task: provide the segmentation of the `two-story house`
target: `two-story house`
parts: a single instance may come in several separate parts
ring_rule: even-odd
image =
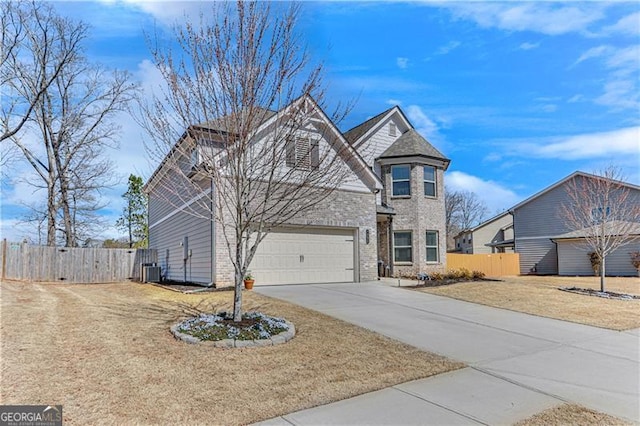
[[[446,262],[446,243],[444,193],[444,172],[451,162],[416,131],[397,105],[346,132],[345,136],[381,180],[384,188],[377,195],[378,260],[385,275],[398,276],[414,276],[420,272],[430,272],[443,269]]]
[[[311,135],[319,150],[333,149],[350,170],[350,179],[335,190],[333,194],[313,210],[271,230],[259,246],[250,267],[257,285],[265,285],[372,281],[381,273],[396,276],[413,276],[417,273],[443,269],[446,261],[444,193],[443,174],[450,162],[418,133],[398,107],[392,108],[342,134],[311,98],[304,98],[310,112],[302,128]],[[183,203],[170,203],[162,191],[172,184],[164,161],[155,171],[145,186],[149,199],[149,247],[158,250],[159,265],[165,279],[192,282],[208,286],[227,286],[233,283],[233,269],[223,237],[222,225],[214,216],[194,215],[187,211],[203,197],[195,196]],[[271,111],[255,133],[262,136],[272,134],[269,126],[278,126],[279,116],[288,112],[286,107],[279,111]],[[218,188],[206,180],[200,183],[203,194],[214,194]],[[182,139],[179,144],[190,143],[195,154],[204,141]],[[286,158],[281,167],[291,167]],[[287,143],[273,140],[268,143]]]
[[[468,246],[466,252],[475,254],[505,252],[515,252],[520,254],[520,274],[561,275],[591,275],[593,272],[588,255],[591,250],[585,242],[585,229],[573,229],[563,217],[561,208],[568,200],[568,189],[577,182],[604,179],[585,172],[577,171],[515,205],[503,213],[456,237],[457,244],[463,238],[472,240],[472,244]],[[635,223],[631,232],[638,237],[613,252],[607,257],[606,270],[607,275],[634,276],[638,273],[631,263],[630,253],[640,252],[640,223]],[[640,187],[627,182],[618,182],[622,190],[628,191],[629,203],[640,206]],[[614,209],[621,206],[607,206],[606,209]],[[594,210],[598,211],[602,207],[594,206]]]

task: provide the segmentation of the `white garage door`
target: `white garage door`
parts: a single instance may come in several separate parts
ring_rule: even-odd
[[[250,267],[256,281],[254,285],[295,284],[343,282],[354,282],[354,234],[353,230],[327,229],[313,229],[305,228],[300,230],[292,229],[284,229],[268,234],[259,246]]]

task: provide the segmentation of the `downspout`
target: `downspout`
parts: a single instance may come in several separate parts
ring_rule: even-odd
[[[512,208],[506,211],[512,216],[513,237],[513,253],[518,253],[516,246],[517,242],[516,235],[515,213],[515,212]],[[520,274],[522,274],[522,259],[523,258],[519,257],[519,264]]]
[[[394,269],[393,246],[392,247],[393,240],[393,236],[392,215],[388,215],[388,248],[389,270],[389,275],[390,277],[394,275]]]

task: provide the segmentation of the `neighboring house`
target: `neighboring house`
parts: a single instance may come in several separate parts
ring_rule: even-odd
[[[508,210],[484,222],[473,228],[461,232],[454,237],[455,245],[455,251],[464,254],[480,254],[503,253],[514,253],[514,238],[513,221],[512,216]]]
[[[595,179],[594,175],[577,171],[519,203],[503,213],[479,225],[472,230],[473,249],[471,253],[488,253],[512,250],[520,254],[520,274],[563,275],[593,275],[588,258],[588,250],[581,235],[581,230],[570,229],[560,215],[560,206],[567,201],[567,186],[572,179]],[[637,242],[620,248],[611,255],[612,261],[606,263],[606,273],[610,275],[636,275],[630,261],[629,252],[640,251]],[[640,187],[625,182],[624,186],[631,191],[631,197],[640,203]]]
[[[307,98],[312,111],[305,129],[319,141],[319,149],[335,149],[350,168],[352,177],[311,213],[298,218],[268,234],[259,246],[250,267],[258,285],[275,284],[369,281],[377,278],[379,269],[397,275],[414,275],[419,272],[444,269],[446,263],[443,173],[450,162],[417,133],[397,106],[342,134],[312,99]],[[191,203],[198,202],[198,196],[183,204],[168,201],[163,189],[170,185],[171,177],[162,162],[144,187],[149,197],[149,247],[157,249],[163,276],[170,280],[195,282],[204,285],[226,286],[233,284],[233,271],[220,223],[187,213]],[[288,107],[279,112],[269,111],[257,134],[269,134],[269,126],[276,126],[279,114],[285,114]],[[198,139],[185,136],[177,144],[187,143],[193,145],[193,156],[185,161],[191,167],[197,165],[198,149],[203,149]],[[201,182],[203,196],[215,191],[212,182]],[[193,128],[214,127],[215,122]]]

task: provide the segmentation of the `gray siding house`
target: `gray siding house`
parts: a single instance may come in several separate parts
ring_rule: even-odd
[[[494,252],[512,250],[520,254],[520,274],[563,275],[594,275],[587,256],[589,251],[580,236],[580,230],[571,229],[561,217],[560,206],[567,201],[567,186],[574,179],[595,179],[594,175],[578,171],[537,193],[514,206],[506,212],[487,221],[473,229],[473,253]],[[630,262],[629,252],[640,250],[637,241],[619,249],[612,254],[606,268],[606,274],[625,276],[637,274]],[[640,187],[625,183],[633,200],[640,205]]]
[[[352,173],[352,177],[311,213],[296,218],[269,233],[259,246],[250,267],[258,285],[265,285],[368,281],[376,279],[379,271],[392,275],[413,275],[417,273],[443,269],[446,261],[443,174],[450,162],[416,131],[397,106],[342,134],[313,101],[309,98],[315,112],[305,127],[310,133],[319,127],[332,129],[331,143],[321,138],[320,145],[330,147],[341,146],[339,154]],[[194,175],[192,179],[198,179],[202,191],[181,204],[168,199],[165,190],[171,186],[172,176],[165,166],[166,159],[158,167],[145,186],[149,199],[149,247],[157,249],[163,277],[169,280],[192,282],[206,286],[228,286],[233,284],[233,268],[219,221],[209,215],[206,201],[216,190],[211,180]],[[191,167],[199,149],[204,149],[197,137],[176,142],[192,147],[192,160],[185,158],[185,167]],[[271,111],[267,116],[277,118],[283,111]],[[265,120],[265,128],[278,120]]]

